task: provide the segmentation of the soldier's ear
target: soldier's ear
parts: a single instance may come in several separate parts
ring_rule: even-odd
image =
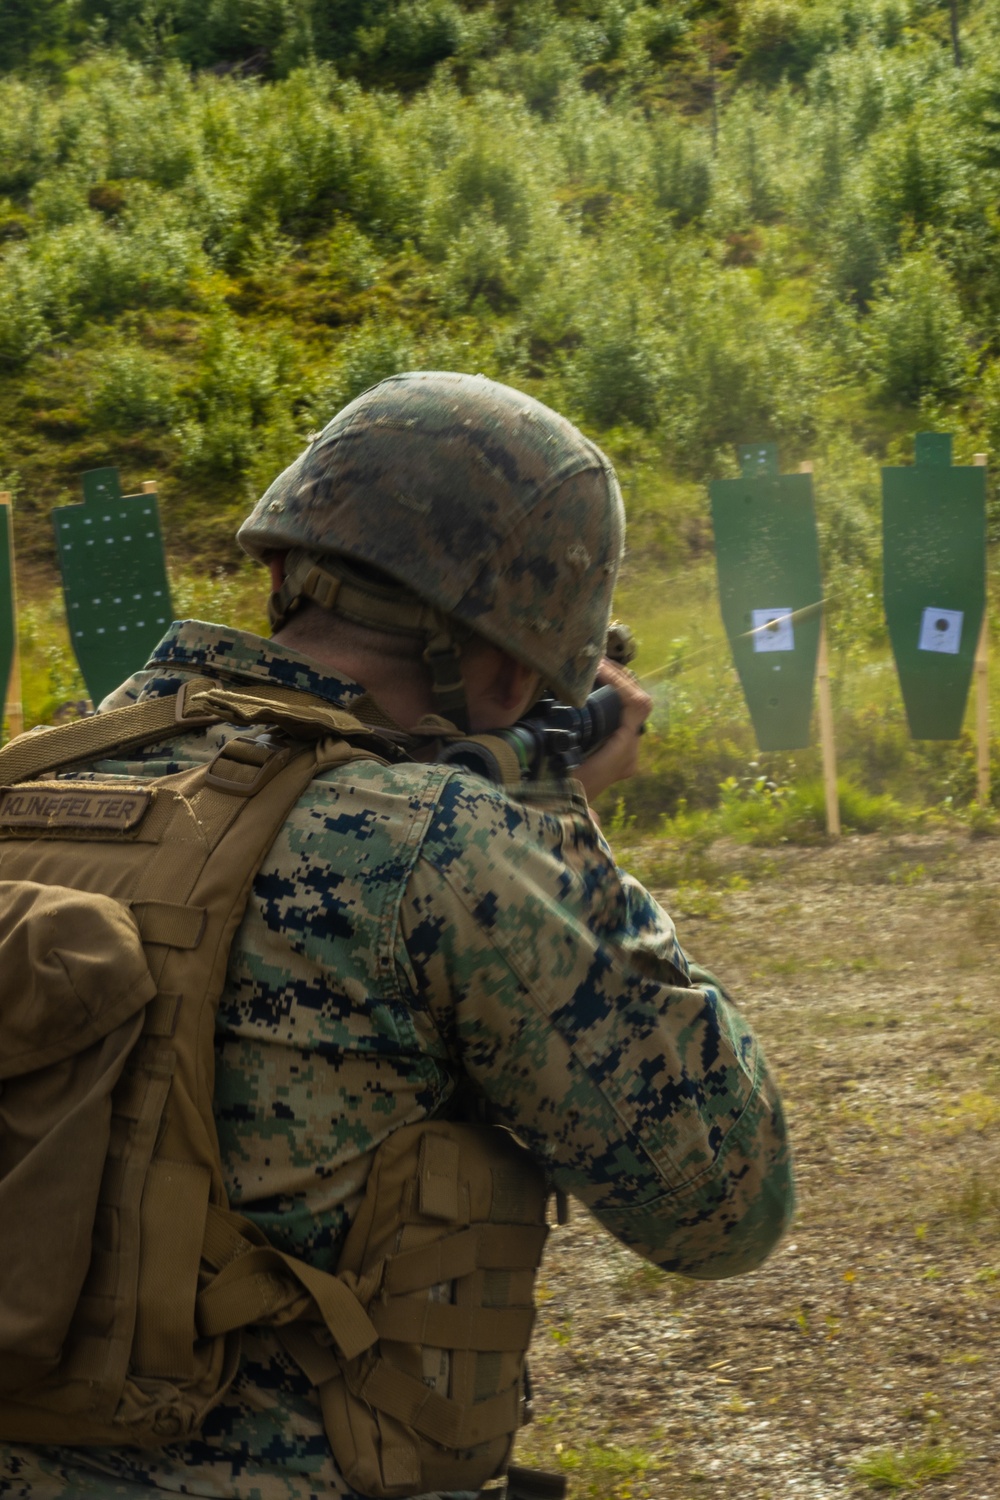
[[[537,697],[540,679],[538,673],[504,652],[499,652],[500,660],[493,684],[494,700],[505,710],[517,710],[519,717]]]
[[[271,584],[273,593],[278,593],[284,581],[287,552],[273,552],[268,555],[266,561],[271,573]]]
[[[539,681],[538,674],[500,648],[481,640],[474,640],[466,649],[462,661],[462,672],[470,715],[475,731],[503,727],[521,717],[537,696]]]

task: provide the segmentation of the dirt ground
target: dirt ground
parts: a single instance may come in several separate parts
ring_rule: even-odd
[[[849,838],[829,849],[712,849],[716,892],[661,891],[687,949],[721,977],[755,1026],[781,1079],[795,1148],[800,1209],[791,1233],[763,1269],[730,1282],[700,1283],[662,1275],[630,1256],[582,1213],[549,1240],[532,1365],[538,1418],[521,1439],[517,1458],[566,1472],[572,1495],[661,1500],[823,1500],[891,1492],[986,1500],[1000,1498],[1000,1158],[1000,1040],[997,969],[1000,952],[1000,839],[971,840],[962,832]]]

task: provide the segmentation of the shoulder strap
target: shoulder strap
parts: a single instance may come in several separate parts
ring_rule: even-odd
[[[215,723],[271,724],[304,738],[378,739],[377,753],[385,754],[401,737],[382,724],[377,731],[354,715],[314,695],[269,685],[247,688],[227,686],[206,677],[187,680],[176,695],[148,699],[68,724],[29,732],[0,748],[0,787],[13,785],[51,771],[100,758],[111,751],[137,748]]]

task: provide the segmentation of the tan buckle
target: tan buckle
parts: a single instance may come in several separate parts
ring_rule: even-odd
[[[205,679],[195,679],[185,680],[175,698],[175,722],[189,728],[203,727],[221,721],[221,716],[215,712],[187,713],[187,700],[192,691],[205,691]]]
[[[254,795],[284,768],[301,747],[291,745],[273,750],[261,740],[239,735],[225,744],[212,759],[204,777],[204,784],[233,796],[248,798]],[[255,774],[247,780],[224,774],[221,768],[227,762],[235,766],[256,766]]]

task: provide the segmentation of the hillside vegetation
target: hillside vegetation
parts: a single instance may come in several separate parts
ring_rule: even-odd
[[[447,367],[482,371],[527,389],[580,421],[618,460],[630,512],[632,550],[623,595],[658,654],[690,632],[656,616],[668,581],[697,569],[710,546],[704,479],[734,471],[734,442],[778,440],[785,470],[816,459],[835,660],[885,647],[879,609],[878,464],[909,459],[917,427],[954,431],[956,462],[1000,448],[1000,17],[990,4],[959,4],[960,67],[946,5],[926,0],[747,0],[743,3],[642,3],[638,0],[239,0],[17,0],[5,13],[0,79],[0,486],[15,489],[21,559],[51,564],[51,506],[78,497],[79,470],[118,462],[127,487],[158,477],[171,559],[233,565],[231,531],[250,501],[344,401],[398,368]],[[744,720],[730,680],[712,685],[717,750],[720,713]],[[719,750],[706,777],[714,785],[736,762]]]

